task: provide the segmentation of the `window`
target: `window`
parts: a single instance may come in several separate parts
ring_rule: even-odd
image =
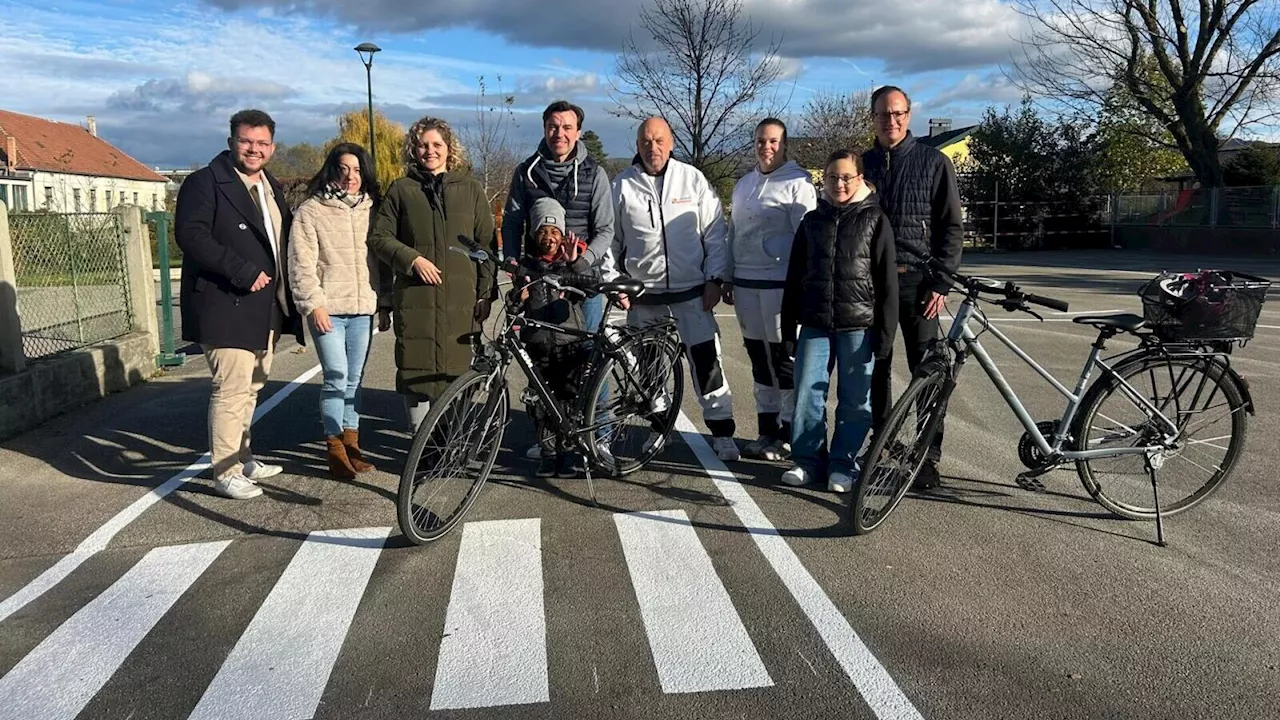
[[[134,206],[139,205],[139,193],[134,191],[133,196],[133,202]]]
[[[158,195],[153,193],[152,198],[152,210],[157,211],[160,209],[158,199]]]
[[[0,184],[0,202],[8,206],[8,195],[7,191],[9,186],[5,184]],[[10,209],[16,209],[15,207]]]
[[[27,211],[29,208],[27,193],[27,188],[23,186],[13,186],[14,206],[17,211]]]
[[[90,212],[97,212],[97,198],[96,189],[89,189],[89,204]]]
[[[75,188],[73,191],[73,206],[74,212],[82,212],[81,192],[79,188]]]
[[[53,188],[50,186],[45,186],[44,191],[44,202],[46,210],[54,210],[53,195]]]
[[[112,207],[112,199],[113,192],[110,190],[105,190],[105,205],[108,209]]]

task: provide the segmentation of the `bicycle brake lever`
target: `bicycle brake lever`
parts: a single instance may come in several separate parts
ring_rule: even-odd
[[[1040,315],[1028,307],[1024,305],[1019,309],[1026,313],[1031,315],[1036,318],[1042,322],[1044,322],[1044,318]]]

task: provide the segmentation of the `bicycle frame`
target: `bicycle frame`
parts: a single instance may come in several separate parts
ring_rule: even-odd
[[[975,357],[1039,450],[1047,458],[1070,461],[1115,457],[1123,455],[1140,455],[1165,449],[1161,445],[1093,450],[1063,450],[1062,446],[1067,441],[1068,431],[1078,412],[1086,387],[1095,367],[1118,380],[1125,395],[1149,415],[1163,422],[1167,440],[1172,441],[1179,433],[1179,427],[1116,373],[1113,367],[1099,357],[1103,348],[1101,340],[1094,343],[1074,389],[1069,390],[1027,353],[977,311],[975,298],[967,297],[956,313],[947,336],[947,343],[958,352],[959,364],[964,361],[959,348],[963,343],[965,353],[971,353]],[[1052,443],[1044,435],[970,327],[975,318],[980,325],[1052,386],[1056,391],[1067,399],[1067,405]]]

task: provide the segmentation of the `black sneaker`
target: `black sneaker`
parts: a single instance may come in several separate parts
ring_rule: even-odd
[[[937,467],[936,461],[925,460],[912,484],[912,489],[917,490],[930,490],[939,487],[941,483],[940,474]]]
[[[573,478],[578,476],[581,466],[577,454],[573,453],[560,453],[555,460],[555,475],[560,478]]]
[[[539,461],[536,472],[536,476],[540,478],[548,478],[556,475],[557,465],[556,459],[554,455],[543,455]]]

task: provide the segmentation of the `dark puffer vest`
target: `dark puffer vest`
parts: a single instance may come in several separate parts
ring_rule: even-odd
[[[591,224],[591,203],[598,163],[589,155],[577,162],[576,173],[570,172],[557,187],[544,166],[541,154],[535,154],[521,165],[520,170],[528,205],[531,206],[534,200],[544,197],[555,199],[565,208],[566,232],[572,232],[584,239],[596,237]]]
[[[878,144],[863,154],[865,179],[873,185],[893,229],[899,263],[917,262],[928,255],[938,257],[953,270],[958,269],[963,242],[962,210],[954,168],[947,156],[935,148],[920,143],[909,133],[896,147],[886,150]]]
[[[823,197],[815,209],[804,216],[793,244],[783,302],[783,328],[802,326],[829,332],[875,329],[880,333],[880,347],[891,348],[897,322],[897,275],[893,239],[888,220],[873,192],[862,200],[845,206],[835,206]]]

